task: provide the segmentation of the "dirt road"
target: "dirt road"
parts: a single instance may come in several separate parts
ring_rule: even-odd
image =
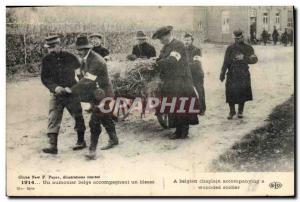
[[[43,154],[40,150],[47,145],[47,139],[45,135],[47,124],[48,97],[49,93],[37,77],[26,81],[13,82],[7,83],[7,149],[8,169],[14,168],[14,172],[35,171],[46,173],[81,172],[116,175],[123,172],[145,174],[150,177],[157,175],[158,171],[163,174],[170,173],[176,173],[189,176],[197,172],[207,172],[212,161],[231,147],[234,143],[238,141],[248,132],[264,124],[264,120],[275,106],[285,101],[294,92],[294,84],[293,47],[254,46],[259,59],[258,64],[252,65],[250,69],[251,73],[254,101],[247,103],[245,110],[245,118],[241,120],[227,120],[228,108],[225,102],[225,95],[224,84],[218,80],[220,69],[223,61],[225,46],[205,45],[203,49],[203,65],[206,77],[205,82],[207,105],[207,111],[206,116],[200,118],[200,125],[191,127],[190,138],[186,140],[170,140],[166,137],[171,131],[162,129],[153,114],[148,115],[143,119],[132,116],[128,120],[117,124],[117,131],[120,141],[120,145],[113,149],[105,151],[99,150],[99,158],[95,161],[86,161],[84,157],[86,150],[73,152],[71,148],[76,140],[76,135],[73,129],[73,121],[66,110],[59,138],[59,154],[55,156]],[[100,145],[104,144],[107,140],[107,135],[104,131],[101,135]],[[86,131],[86,138],[89,144],[89,130]],[[86,124],[88,123],[88,114],[85,114]]]

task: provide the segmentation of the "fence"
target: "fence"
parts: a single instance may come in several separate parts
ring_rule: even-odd
[[[77,23],[60,23],[38,24],[21,24],[7,23],[6,48],[6,59],[7,67],[18,65],[34,63],[39,62],[45,53],[44,44],[44,39],[49,33],[58,34],[62,37],[62,44],[64,48],[71,50],[73,49],[72,45],[75,43],[76,37],[79,33],[89,34],[95,32],[102,34],[104,39],[104,45],[109,49],[112,54],[127,54],[131,53],[132,47],[135,42],[134,37],[137,31],[136,27],[129,25],[125,26],[120,24],[106,25],[83,24]],[[203,42],[203,34],[198,32],[193,32],[196,44]],[[186,30],[176,30],[174,33],[175,37],[181,38],[185,31]],[[161,45],[156,41],[149,41],[155,46],[157,51],[160,49]],[[147,36],[152,36],[153,32],[146,28],[145,32]]]

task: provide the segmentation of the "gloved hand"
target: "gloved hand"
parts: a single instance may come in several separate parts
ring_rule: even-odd
[[[60,95],[67,93],[66,92],[65,88],[61,87],[62,86],[57,86],[55,89],[55,94]]]

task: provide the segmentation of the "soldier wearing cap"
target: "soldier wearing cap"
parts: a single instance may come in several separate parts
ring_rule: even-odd
[[[93,35],[92,33],[89,37],[90,42],[93,46],[92,50],[102,56],[106,61],[109,60],[109,50],[107,48],[103,47],[102,42],[103,38],[102,35],[95,33]]]
[[[227,47],[223,64],[220,75],[220,81],[223,82],[226,74],[226,101],[229,105],[230,110],[229,114],[228,119],[232,119],[236,114],[235,108],[235,104],[238,104],[238,118],[243,118],[244,105],[246,101],[252,100],[252,95],[250,74],[248,65],[257,63],[258,59],[254,52],[254,49],[249,45],[244,42],[243,31],[239,30],[234,31],[235,42],[231,45]]]
[[[202,54],[200,48],[197,47],[193,45],[194,38],[193,38],[192,34],[188,33],[187,32],[184,36],[184,41],[186,49],[188,64],[191,70],[191,71],[193,82],[198,94],[200,107],[200,115],[204,115],[206,108],[205,98],[204,81],[204,73],[202,67],[201,60]]]
[[[101,95],[102,98],[107,97],[114,97],[113,92],[111,84],[108,75],[107,67],[104,58],[92,50],[92,45],[89,44],[88,39],[85,35],[78,35],[76,42],[76,48],[80,57],[82,58],[81,77],[78,83],[71,88],[71,92],[84,100],[81,101],[92,103],[93,108],[89,124],[90,128],[91,136],[91,141],[89,149],[89,154],[85,155],[89,159],[96,159],[96,151],[100,134],[102,130],[101,128],[101,124],[104,126],[109,136],[109,140],[108,145],[101,149],[108,149],[118,144],[118,140],[115,129],[115,125],[111,117],[111,114],[101,114],[99,110],[98,106],[101,100],[97,95]]]
[[[174,38],[172,32],[173,26],[166,26],[160,28],[153,34],[152,39],[159,39],[162,44],[164,45],[157,60],[157,69],[160,73],[160,77],[162,81],[160,96],[170,98],[170,99],[177,98],[188,97],[186,98],[197,100],[197,97],[193,87],[193,83],[190,70],[188,64],[187,56],[184,44],[180,41]],[[169,127],[176,128],[175,132],[169,136],[170,139],[174,139],[187,138],[189,130],[189,125],[195,125],[199,123],[198,120],[197,113],[190,113],[190,110],[186,113],[179,113],[178,111],[174,111],[169,110],[162,113],[167,113],[169,117],[170,123]],[[177,107],[179,103],[176,103],[176,107]]]
[[[128,56],[128,59],[133,60],[134,60],[137,58],[139,58],[148,59],[152,57],[156,57],[156,52],[154,46],[153,46],[147,42],[147,37],[144,33],[143,31],[138,31],[136,35],[137,45],[134,46],[132,51],[132,55]]]
[[[76,84],[75,75],[75,69],[80,67],[80,63],[75,55],[65,51],[62,51],[61,49],[59,36],[54,35],[46,38],[46,42],[45,46],[48,50],[49,53],[44,57],[42,61],[41,76],[41,80],[44,85],[48,88],[51,94],[49,106],[49,110],[48,129],[47,134],[49,138],[50,146],[51,147],[43,149],[43,152],[53,154],[57,154],[58,151],[57,146],[57,140],[60,127],[62,119],[64,108],[66,108],[75,120],[75,130],[77,131],[78,139],[76,145],[72,148],[75,150],[86,148],[86,144],[84,140],[85,127],[84,120],[82,114],[82,110],[80,102],[75,97],[70,94],[70,88]]]

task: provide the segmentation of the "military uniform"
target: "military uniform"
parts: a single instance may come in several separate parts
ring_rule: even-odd
[[[109,50],[104,47],[101,45],[97,46],[94,46],[92,50],[102,56],[103,58],[109,55]]]
[[[262,40],[264,44],[265,45],[266,45],[269,39],[269,33],[265,30],[264,29],[261,35]]]
[[[276,45],[278,40],[279,34],[276,28],[275,28],[272,34],[273,41],[274,45]]]
[[[90,50],[87,56],[83,61],[81,72],[83,77],[77,84],[72,87],[72,92],[80,98],[84,97],[85,102],[89,101],[93,104],[91,105],[96,107],[92,110],[91,118],[89,123],[91,134],[91,141],[90,150],[95,151],[97,147],[99,136],[102,130],[101,128],[101,124],[105,127],[111,141],[113,141],[116,145],[118,142],[115,129],[115,125],[111,117],[111,114],[101,114],[97,107],[99,104],[99,100],[96,99],[94,93],[98,88],[102,89],[105,93],[105,97],[113,97],[112,86],[109,79],[105,60],[98,54],[92,50]]]
[[[222,67],[220,76],[220,80],[223,81],[226,74],[226,102],[229,103],[230,109],[230,115],[229,120],[236,113],[234,107],[235,104],[239,104],[239,115],[241,119],[244,107],[244,103],[253,99],[252,94],[250,73],[248,64],[254,64],[257,62],[257,58],[254,53],[254,49],[249,45],[242,42],[237,44],[237,42],[227,47],[225,55],[224,62]],[[243,55],[243,59],[237,61],[236,57],[241,54]]]
[[[76,84],[75,75],[75,69],[81,66],[77,58],[72,54],[68,52],[64,51],[57,52],[52,52],[44,57],[42,61],[41,76],[41,80],[44,85],[48,88],[51,94],[49,109],[48,129],[47,134],[57,134],[58,135],[65,106],[75,120],[75,129],[78,133],[78,137],[83,141],[84,137],[85,127],[84,120],[82,114],[82,110],[80,102],[74,96],[67,94],[58,95],[55,93],[55,89],[60,86],[64,88],[67,87],[71,87]]]
[[[135,45],[133,48],[132,53],[134,55],[138,58],[144,58],[148,59],[152,57],[156,57],[156,52],[154,47],[148,43],[147,42],[143,42],[145,43]]]
[[[193,98],[196,100],[197,97],[193,87],[193,83],[190,70],[188,66],[186,51],[183,43],[177,39],[173,39],[170,43],[164,46],[161,51],[159,57],[157,61],[158,69],[160,72],[160,77],[162,81],[161,90],[161,97],[169,97],[167,98],[178,97],[176,98],[183,97]],[[176,128],[176,133],[185,133],[181,135],[187,136],[189,125],[199,124],[197,114],[185,113],[174,113],[169,113],[170,127],[172,128]]]
[[[192,80],[193,78],[193,83],[197,91],[199,99],[200,109],[200,113],[204,113],[206,109],[205,97],[204,82],[204,73],[202,68],[201,59],[202,54],[200,49],[193,45],[189,45],[191,46],[186,47],[186,49],[188,64],[191,70]]]

